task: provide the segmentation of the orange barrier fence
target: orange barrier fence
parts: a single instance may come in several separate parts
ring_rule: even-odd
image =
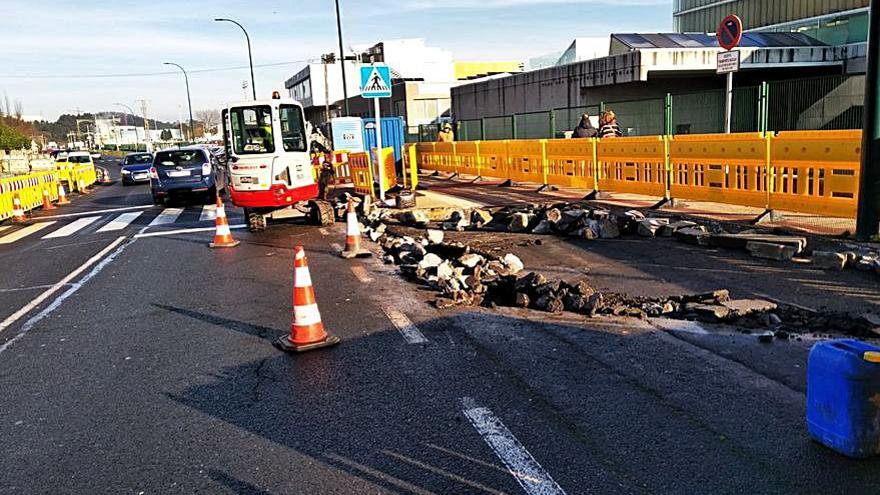
[[[348,154],[348,164],[354,186],[355,192],[359,194],[375,197],[375,192],[378,185],[378,180],[379,174],[378,165],[374,164],[370,154],[362,152]],[[385,189],[388,190],[398,185],[393,148],[382,148],[382,155],[384,162],[384,167]],[[373,149],[374,154],[377,150]]]
[[[861,143],[861,130],[847,131],[794,131],[763,135],[756,133],[629,137],[602,140],[591,139],[508,140],[447,143],[418,143],[413,146],[415,156],[412,160],[422,169],[597,191],[631,193],[664,198],[712,202],[848,218],[854,218],[857,206]]]

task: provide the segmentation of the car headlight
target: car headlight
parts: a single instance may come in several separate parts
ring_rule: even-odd
[[[131,174],[131,171],[127,170],[123,170],[120,172],[124,175],[127,175]]]

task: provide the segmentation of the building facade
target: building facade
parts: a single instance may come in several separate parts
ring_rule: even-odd
[[[736,13],[742,20],[746,31],[792,32],[802,33],[832,45],[838,45],[863,42],[867,41],[869,0],[674,0],[673,13],[675,31],[682,33],[700,32],[714,33],[718,24],[727,14]]]

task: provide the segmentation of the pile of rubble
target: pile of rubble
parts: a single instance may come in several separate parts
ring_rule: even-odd
[[[733,233],[727,231],[717,222],[698,223],[690,220],[677,220],[664,217],[647,217],[641,211],[633,210],[617,213],[604,208],[577,203],[557,203],[548,205],[528,204],[489,209],[482,208],[446,210],[444,218],[436,219],[424,211],[416,209],[399,213],[394,217],[402,224],[417,227],[426,227],[435,223],[441,230],[476,230],[553,235],[584,239],[612,239],[627,235],[646,237],[669,237],[693,245],[745,250],[755,257],[780,261],[790,260],[797,256],[806,257],[808,240],[803,236],[770,234],[749,230]],[[880,252],[860,245],[847,245],[843,252],[814,250],[811,256],[813,266],[827,270],[841,270],[847,267],[880,273]]]
[[[840,313],[814,313],[808,310],[755,299],[731,299],[727,290],[659,298],[631,297],[623,294],[596,291],[586,280],[563,281],[549,280],[539,273],[522,274],[524,267],[522,261],[512,253],[501,255],[476,250],[461,242],[449,242],[441,229],[420,230],[421,236],[392,232],[386,223],[392,215],[388,210],[369,213],[363,231],[382,246],[386,263],[399,265],[401,273],[408,279],[440,293],[434,304],[440,309],[458,305],[505,306],[527,308],[551,313],[572,312],[587,316],[606,315],[640,318],[659,317],[715,323],[732,324],[746,332],[756,329],[762,330],[761,338],[765,339],[769,329],[778,338],[803,333],[842,333],[859,336],[877,336],[880,323],[872,316],[856,316]],[[585,230],[607,235],[615,228],[619,231],[656,229],[654,235],[691,235],[687,229],[708,232],[695,228],[693,222],[646,222],[633,212],[627,212],[620,217],[609,214],[548,208],[538,219],[535,228],[545,221],[551,228],[586,236]],[[448,230],[462,230],[477,223],[490,230],[499,224],[499,216],[484,210],[473,210],[469,216],[456,211],[440,225]],[[397,222],[424,227],[431,222],[423,212],[412,210],[398,215]],[[720,231],[715,233],[717,243],[734,247],[743,241]],[[515,211],[507,221],[529,226],[536,218],[523,218]],[[787,244],[803,251],[806,242],[797,245],[796,237]]]

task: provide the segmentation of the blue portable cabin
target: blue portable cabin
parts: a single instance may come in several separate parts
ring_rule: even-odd
[[[405,123],[403,117],[381,117],[382,133],[382,141],[383,147],[392,147],[394,152],[395,165],[399,173],[402,169],[402,158],[403,148],[405,141]],[[364,118],[364,142],[367,149],[375,148],[376,144],[376,131],[374,118]]]

